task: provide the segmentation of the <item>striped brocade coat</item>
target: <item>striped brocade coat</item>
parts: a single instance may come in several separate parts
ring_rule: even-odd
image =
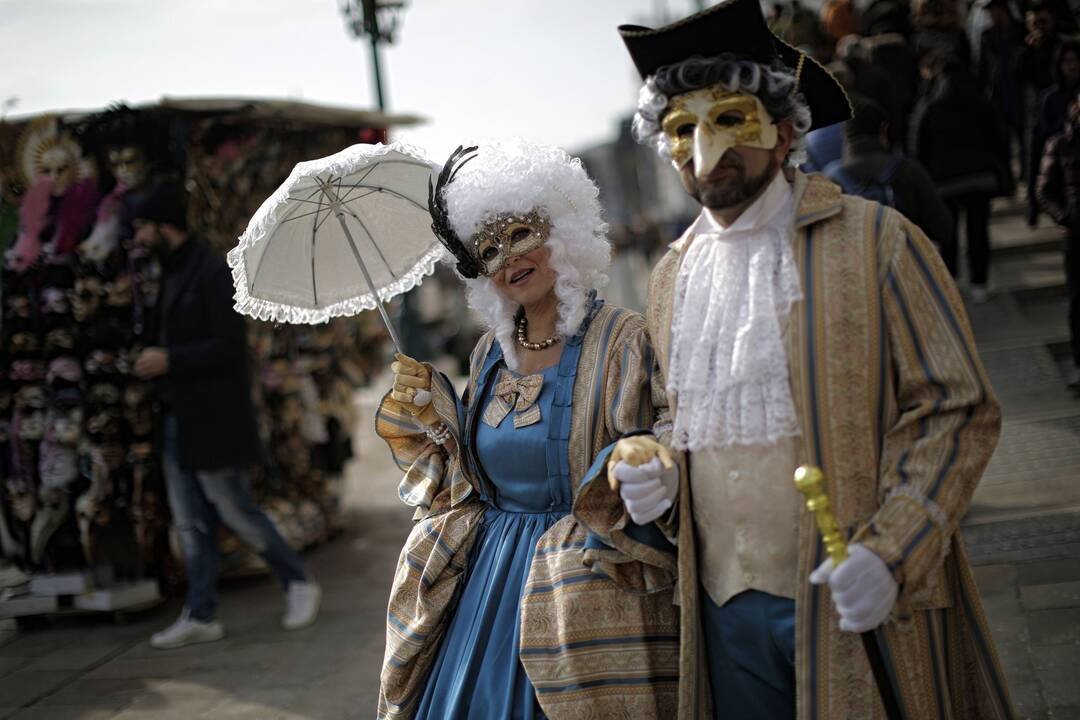
[[[792,237],[805,298],[791,310],[787,351],[793,395],[801,427],[800,463],[822,466],[838,522],[851,539],[871,548],[886,561],[901,587],[897,609],[877,633],[908,720],[986,720],[1015,717],[958,527],[1000,434],[1000,410],[977,354],[961,299],[941,260],[923,233],[899,213],[869,201],[844,195],[827,178],[793,174],[796,209]],[[796,600],[796,671],[798,720],[872,720],[885,717],[859,636],[838,630],[838,619],[827,588],[809,585],[808,576],[826,557],[812,516],[804,511],[800,523],[799,582]],[[683,472],[678,515],[678,597],[683,621],[679,718],[706,717],[709,691],[699,627],[697,571],[688,479]],[[662,377],[667,368],[675,277],[692,236],[679,239],[654,270],[650,287],[649,328]],[[670,397],[670,408],[677,413],[677,398]]]
[[[602,531],[593,535],[572,513],[555,523],[538,543],[522,599],[520,657],[544,712],[551,719],[669,718],[677,697],[679,650],[678,612],[673,600],[676,554],[656,528],[629,528],[618,496],[583,510],[583,519],[595,518]],[[434,406],[454,437],[453,451],[432,443],[414,424],[410,415],[387,395],[377,412],[376,428],[405,474],[399,490],[403,502],[416,507],[414,527],[399,558],[388,609],[386,650],[381,676],[379,718],[412,718],[454,606],[455,594],[465,577],[470,549],[487,506],[485,479],[471,450],[463,453],[481,410],[478,399],[485,397],[502,351],[490,331],[473,352],[468,386],[461,401],[447,378],[433,371]],[[587,475],[605,480],[593,460],[622,434],[654,424],[652,372],[655,364],[641,315],[592,300],[590,313],[577,335],[567,340],[560,364],[547,448],[549,480],[569,479],[578,512],[579,489]],[[627,532],[638,534],[633,558],[620,550]]]

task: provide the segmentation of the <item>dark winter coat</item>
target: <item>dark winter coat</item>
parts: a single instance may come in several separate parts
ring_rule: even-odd
[[[260,461],[261,452],[251,394],[251,380],[248,364],[245,320],[233,308],[233,287],[230,272],[224,260],[201,239],[190,238],[165,261],[165,277],[160,312],[159,342],[167,349],[169,360],[168,373],[159,383],[166,412],[176,417],[178,434],[177,461],[186,470],[215,469],[246,466]]]
[[[940,76],[929,95],[920,100],[912,117],[910,152],[927,170],[945,199],[972,194],[998,196],[1011,194],[1014,186],[1008,162],[1008,152],[998,115],[994,107],[980,91],[973,77],[964,71]]]

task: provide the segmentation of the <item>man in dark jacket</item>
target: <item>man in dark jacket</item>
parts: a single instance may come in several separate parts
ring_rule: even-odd
[[[1049,140],[1043,157],[1037,185],[1037,197],[1042,209],[1067,230],[1065,256],[1066,278],[1069,295],[1069,320],[1073,365],[1067,381],[1068,386],[1074,390],[1080,390],[1080,94],[1069,107],[1068,122],[1064,131]]]
[[[1022,176],[1027,178],[1039,161],[1028,157],[1028,145],[1025,141],[1025,133],[1024,86],[1019,75],[1020,58],[1025,48],[1025,34],[1022,26],[1012,17],[1008,0],[989,0],[985,6],[992,24],[981,33],[977,72],[980,84],[984,92],[998,110],[1007,133],[1007,141],[1011,144],[1014,140],[1018,144]]]
[[[247,356],[245,321],[232,308],[233,290],[230,273],[223,259],[186,230],[186,195],[179,186],[164,183],[148,191],[133,209],[136,242],[159,256],[165,275],[159,310],[158,346],[143,350],[133,366],[137,377],[157,380],[164,417],[164,468],[172,519],[182,539],[188,575],[187,606],[175,624],[151,637],[153,647],[170,648],[221,639],[225,628],[215,617],[218,551],[217,532],[218,519],[261,555],[286,590],[285,630],[311,625],[317,614],[322,591],[310,578],[296,552],[287,544],[249,493],[247,468],[260,460],[260,447],[251,395]]]
[[[996,111],[979,89],[975,79],[964,65],[955,62],[939,51],[931,51],[921,59],[921,70],[932,82],[930,94],[920,99],[912,116],[910,150],[928,172],[957,223],[964,212],[971,299],[976,302],[984,302],[989,298],[988,286],[990,255],[989,214],[991,198],[1012,194],[1014,186],[1003,136]],[[959,269],[955,244],[951,253],[943,246],[942,258],[955,278]]]
[[[1054,78],[1054,62],[1061,39],[1057,29],[1053,11],[1049,5],[1041,0],[1037,0],[1028,6],[1025,16],[1028,33],[1019,60],[1019,76],[1023,85],[1028,154],[1032,171],[1027,175],[1027,221],[1032,228],[1037,224],[1038,208],[1035,196],[1035,184],[1038,166],[1046,139],[1039,131],[1039,116],[1042,94],[1052,86]]]

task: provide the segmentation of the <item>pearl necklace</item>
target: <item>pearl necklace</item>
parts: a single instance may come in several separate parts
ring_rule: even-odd
[[[561,337],[557,334],[542,341],[538,342],[531,342],[527,340],[527,320],[523,313],[517,322],[517,343],[527,350],[538,351],[544,350],[554,345],[560,341]]]

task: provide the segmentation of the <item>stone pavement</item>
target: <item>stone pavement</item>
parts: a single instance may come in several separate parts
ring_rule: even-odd
[[[100,616],[59,618],[27,631],[0,620],[0,718],[75,720],[167,718],[337,719],[373,717],[383,648],[385,605],[398,552],[410,526],[409,513],[397,502],[395,485],[399,474],[371,429],[371,414],[379,388],[360,393],[363,420],[356,433],[361,460],[352,466],[345,498],[350,520],[346,534],[306,556],[325,590],[324,611],[315,627],[291,634],[279,630],[280,595],[270,578],[229,581],[222,590],[221,611],[229,636],[219,643],[170,651],[153,651],[145,641],[150,633],[171,622],[181,607],[178,600],[118,624]],[[1060,234],[1050,227],[1029,231],[1012,208],[994,214],[994,297],[989,303],[969,308],[982,356],[1005,409],[1004,434],[963,526],[999,651],[1022,717],[1037,720],[1080,719],[1080,401],[1063,390],[1062,374],[1066,335]]]
[[[995,215],[992,231],[994,251],[991,284],[996,293],[988,304],[968,307],[981,356],[1005,411],[1001,440],[974,498],[962,530],[968,542],[982,596],[1013,696],[1024,719],[1080,720],[1080,400],[1065,390],[1063,380],[1068,360],[1068,344],[1061,233],[1043,220],[1039,228],[1029,231],[1016,207],[1003,207]]]

